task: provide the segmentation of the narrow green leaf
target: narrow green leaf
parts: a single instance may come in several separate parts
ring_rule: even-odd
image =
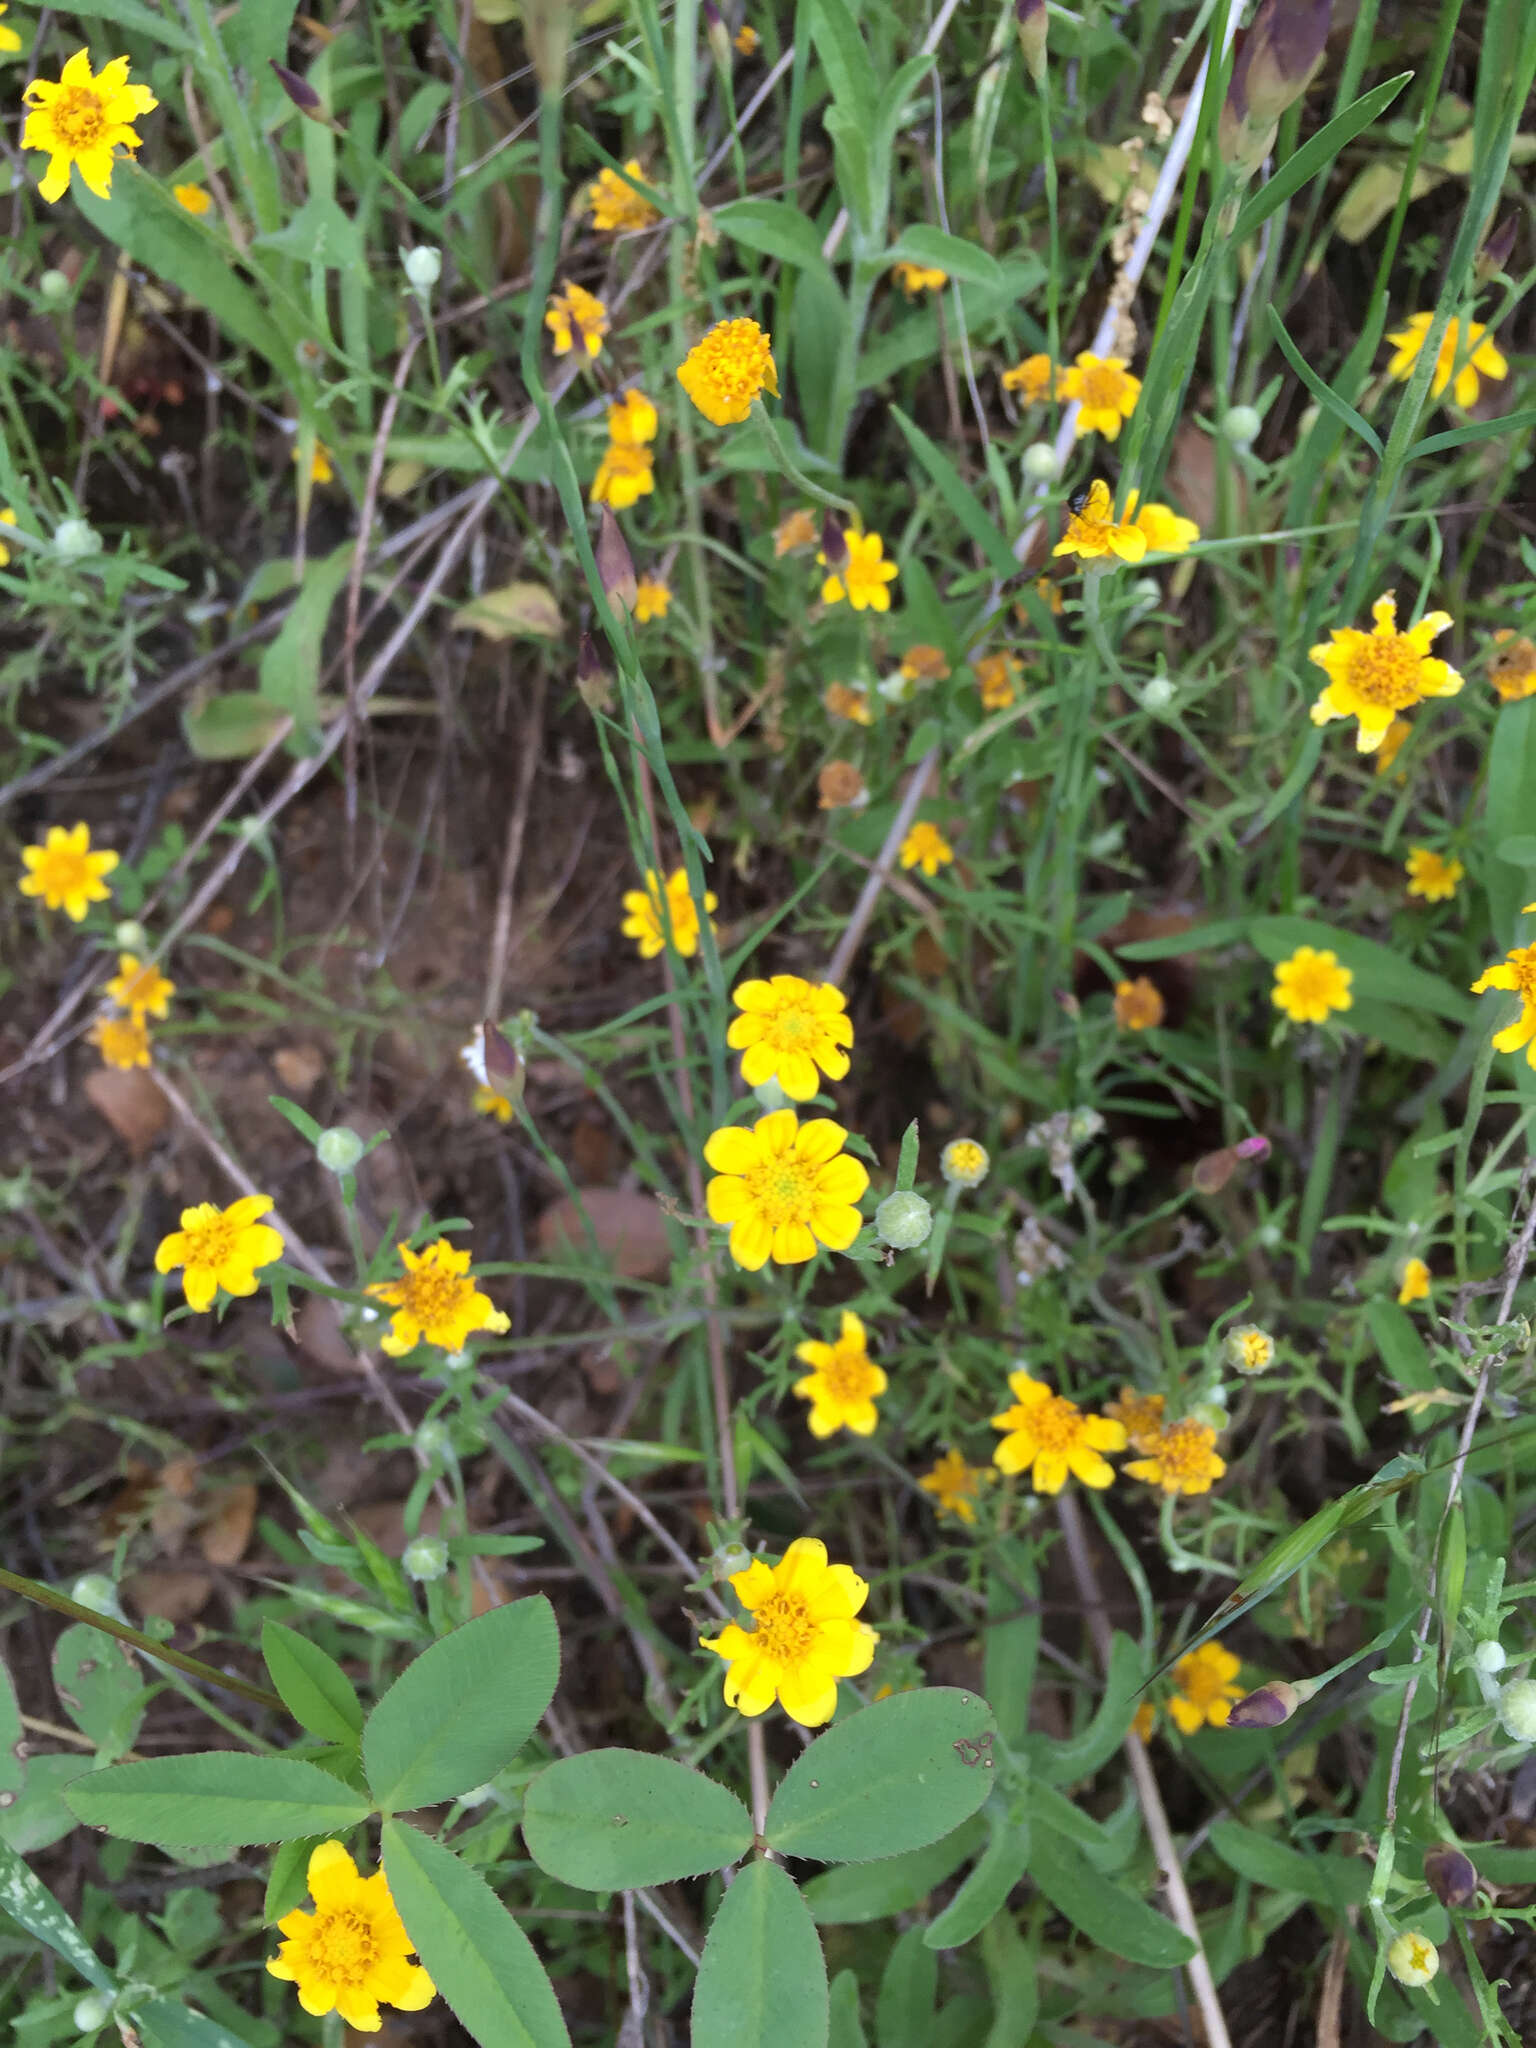
[[[978,1813],[938,1841],[897,1856],[870,1863],[841,1865],[822,1871],[801,1887],[818,1925],[864,1924],[920,1906],[930,1893],[982,1846],[986,1836],[985,1822]]]
[[[1190,1960],[1195,1946],[1167,1918],[1093,1869],[1077,1847],[1037,1820],[1031,1846],[1029,1875],[1053,1906],[1099,1947],[1130,1962],[1156,1968],[1175,1968]]]
[[[914,1118],[905,1129],[901,1140],[896,1179],[897,1191],[909,1192],[914,1188],[919,1158],[919,1124]]]
[[[730,239],[800,270],[831,277],[831,271],[822,255],[822,238],[813,220],[806,213],[784,201],[744,199],[730,202],[714,211],[713,220],[722,233]]]
[[[829,1993],[824,1957],[811,1915],[795,1884],[781,1865],[758,1859],[741,1868],[725,1894],[708,1933],[692,1999],[692,2048],[827,2048],[829,2033]]]
[[[325,1837],[313,1836],[295,1838],[277,1846],[270,1862],[262,1916],[264,1924],[273,1925],[303,1902],[308,1890],[307,1870],[309,1858]]]
[[[1024,1545],[1008,1537],[996,1546],[994,1568],[987,1573],[988,1616],[983,1642],[982,1684],[1004,1742],[1018,1748],[1026,1742],[1042,1622],[1038,1568]]]
[[[288,714],[256,691],[241,690],[206,696],[196,695],[181,709],[182,729],[189,748],[200,760],[246,760],[261,751],[280,731]]]
[[[665,1883],[731,1865],[747,1853],[753,1838],[751,1816],[733,1793],[673,1758],[619,1748],[590,1751],[558,1761],[539,1774],[526,1789],[522,1826],[529,1852],[544,1871],[568,1883],[598,1892]]]
[[[119,1764],[76,1781],[66,1791],[66,1802],[79,1821],[126,1838],[172,1848],[192,1848],[270,1843],[302,1836],[335,1836],[368,1816],[368,1801],[316,1766],[295,1758],[245,1755],[231,1749]]]
[[[852,1970],[843,1970],[831,1982],[829,2048],[869,2048],[860,2015],[860,1995],[858,1978]]]
[[[1344,148],[1388,107],[1415,74],[1407,70],[1361,96],[1292,155],[1283,167],[1244,204],[1229,239],[1234,248],[1249,239],[1269,216],[1315,176],[1331,169]]]
[[[67,1962],[76,1972],[97,1989],[110,1994],[116,1991],[116,1981],[61,1905],[17,1853],[0,1844],[0,1909]]]
[[[809,10],[811,35],[836,106],[866,132],[872,128],[877,110],[875,71],[856,16],[846,0],[817,0]]]
[[[769,1845],[781,1853],[829,1862],[863,1862],[896,1855],[947,1835],[984,1803],[994,1781],[992,1746],[995,1729],[988,1704],[975,1694],[948,1687],[892,1695],[835,1726],[805,1749],[781,1783],[768,1812],[764,1832]]]
[[[1232,1820],[1220,1820],[1210,1829],[1210,1841],[1217,1854],[1238,1875],[1276,1892],[1293,1893],[1340,1913],[1362,1904],[1369,1890],[1371,1874],[1368,1865],[1336,1854],[1312,1855]]]
[[[247,2037],[233,2033],[207,2016],[166,1999],[155,1999],[134,2007],[131,2016],[139,2028],[145,2048],[250,2048]]]
[[[1090,1722],[1075,1736],[1039,1745],[1033,1758],[1036,1773],[1050,1785],[1061,1785],[1092,1776],[1123,1743],[1136,1709],[1138,1691],[1143,1681],[1142,1654],[1134,1640],[1118,1630],[1113,1635],[1109,1668],[1100,1702]]]
[[[983,554],[995,574],[1013,580],[1020,570],[1003,534],[943,451],[897,407],[892,405],[891,415],[950,511]]]
[[[1357,410],[1336,393],[1307,363],[1286,329],[1277,309],[1271,302],[1266,309],[1271,330],[1286,360],[1313,398],[1369,447],[1379,460],[1384,454],[1383,444],[1375,431]]]
[[[1405,458],[1405,467],[1420,459],[1465,445],[1493,438],[1505,439],[1536,426],[1536,408],[1528,408],[1499,418],[1472,422],[1464,426],[1432,435],[1413,445]]]
[[[262,1625],[262,1653],[274,1686],[295,1719],[303,1727],[327,1741],[354,1746],[363,1728],[363,1710],[350,1679],[330,1655],[298,1632],[271,1618]]]
[[[987,1974],[994,2015],[993,2025],[986,2037],[986,2048],[1016,2048],[1033,2037],[1038,2010],[1037,1966],[1034,1950],[1022,1938],[1011,1916],[1000,1913],[989,1922],[981,1937],[981,1954]]]
[[[330,614],[355,558],[355,544],[348,540],[327,555],[310,559],[305,566],[302,585],[276,636],[263,651],[259,666],[259,697],[292,717],[301,728],[311,728],[319,723],[319,682],[323,643]]]
[[[140,0],[81,0],[81,4],[71,6],[71,14],[103,20],[113,27],[141,34],[174,51],[188,54],[192,48],[191,40],[184,29],[161,8],[143,5]]]
[[[387,1811],[404,1811],[448,1798],[487,1782],[517,1754],[548,1707],[559,1677],[559,1637],[551,1605],[542,1594],[490,1610],[442,1637],[409,1665],[370,1713],[363,1734],[364,1765],[376,1798]]]
[[[938,1960],[933,1950],[925,1945],[921,1928],[909,1928],[899,1935],[891,1948],[879,1985],[876,2012],[876,2048],[929,2048],[935,2016],[938,1982]]]
[[[992,289],[999,289],[1004,281],[1002,267],[990,253],[977,245],[926,224],[917,223],[904,227],[898,241],[885,252],[891,266],[902,261],[944,270],[948,277]]]
[[[1536,812],[1536,699],[1502,705],[1488,750],[1484,832],[1487,843],[1500,850],[1508,842],[1528,835]],[[1499,861],[1485,875],[1495,947],[1503,950],[1514,944],[1522,906],[1536,897],[1529,868],[1506,862],[1501,852]],[[1484,1003],[1478,1013],[1488,1016],[1491,1029],[1494,1003]],[[1509,1021],[1502,1012],[1510,1007],[1507,998],[1498,1005],[1501,1023]]]
[[[481,2048],[569,2048],[569,2035],[549,1979],[525,1933],[485,1882],[442,1843],[393,1818],[382,1829],[383,1864],[392,1897],[421,1960],[446,2003]]]
[[[987,1848],[944,1911],[924,1930],[923,1939],[928,1947],[935,1950],[959,1948],[980,1934],[1005,1904],[1027,1869],[1031,1842],[1031,1830],[1027,1815],[1016,1819],[999,1803],[988,1809],[991,1837]]]

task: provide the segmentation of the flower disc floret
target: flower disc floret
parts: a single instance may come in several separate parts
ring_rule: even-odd
[[[1053,549],[1053,556],[1076,555],[1088,561],[1112,556],[1127,562],[1139,562],[1147,554],[1147,536],[1133,523],[1115,518],[1112,496],[1106,481],[1094,479],[1079,510],[1070,511],[1065,533]]]
[[[869,1586],[848,1565],[828,1563],[825,1546],[814,1537],[794,1540],[776,1566],[757,1558],[729,1582],[754,1624],[750,1630],[729,1622],[715,1638],[700,1637],[701,1645],[727,1661],[724,1702],[750,1718],[763,1714],[777,1699],[791,1719],[809,1728],[824,1725],[835,1713],[837,1679],[861,1675],[871,1665],[878,1637],[873,1627],[857,1618],[868,1597]]]
[[[1165,1001],[1157,985],[1147,975],[1134,978],[1117,983],[1114,990],[1113,1012],[1116,1023],[1121,1029],[1137,1032],[1157,1027],[1164,1021]]]
[[[1508,362],[1491,340],[1485,340],[1486,326],[1475,322],[1467,323],[1465,353],[1459,369],[1455,366],[1463,350],[1460,322],[1453,317],[1446,325],[1431,382],[1432,397],[1439,398],[1455,376],[1453,394],[1456,404],[1466,410],[1477,403],[1483,377],[1499,382],[1508,376]],[[1400,382],[1410,379],[1428,338],[1434,315],[1428,311],[1411,314],[1405,327],[1385,336],[1396,350],[1388,365],[1388,375]]]
[[[646,870],[644,890],[627,891],[621,901],[626,914],[620,933],[635,940],[642,959],[653,959],[666,949],[666,928],[663,918],[663,885],[655,870]],[[697,906],[691,896],[686,871],[680,867],[669,875],[664,885],[666,916],[670,922],[672,942],[680,957],[691,958],[697,953],[700,941],[701,925]],[[705,891],[704,912],[707,916],[719,906],[714,891]]]
[[[392,1357],[404,1356],[421,1340],[453,1353],[463,1350],[470,1335],[479,1330],[503,1334],[510,1328],[509,1318],[476,1288],[470,1272],[471,1254],[468,1248],[455,1248],[443,1237],[418,1253],[402,1242],[396,1247],[406,1272],[399,1280],[369,1284],[366,1292],[395,1309],[390,1333],[381,1340],[381,1349]]]
[[[727,1031],[727,1046],[743,1053],[742,1076],[746,1086],[753,1089],[774,1078],[793,1102],[809,1101],[818,1090],[818,1068],[829,1080],[842,1081],[850,1069],[846,1048],[853,1044],[853,1031],[843,994],[831,984],[811,982],[783,973],[770,979],[745,981],[733,991],[732,1002],[743,1014],[733,1019]]]
[[[873,1434],[878,1422],[877,1398],[887,1390],[888,1375],[868,1357],[866,1332],[861,1319],[850,1311],[842,1311],[839,1337],[832,1343],[811,1340],[796,1346],[795,1357],[814,1369],[795,1383],[791,1391],[811,1404],[808,1425],[813,1435],[824,1439],[845,1428],[859,1437]]]
[[[1430,902],[1447,901],[1454,897],[1457,887],[1465,875],[1464,864],[1458,859],[1448,858],[1428,847],[1412,847],[1404,866],[1408,877],[1407,893]]]
[[[1227,1464],[1215,1451],[1216,1433],[1209,1425],[1188,1417],[1163,1428],[1148,1449],[1148,1455],[1124,1466],[1125,1474],[1161,1488],[1168,1496],[1201,1494],[1209,1491],[1213,1482],[1224,1474]]]
[[[1118,1398],[1106,1404],[1105,1413],[1123,1426],[1129,1445],[1138,1450],[1150,1450],[1163,1428],[1165,1397],[1160,1393],[1143,1393],[1127,1383],[1122,1386]]]
[[[109,197],[115,147],[121,146],[132,155],[142,143],[132,123],[159,103],[147,86],[128,83],[129,60],[126,56],[107,62],[100,74],[92,74],[88,50],[81,49],[68,59],[58,81],[34,80],[24,89],[23,99],[28,109],[21,139],[22,147],[49,152],[49,163],[38,187],[41,197],[53,204],[68,190],[72,167],[77,167],[88,189],[103,201]]]
[[[850,529],[843,536],[848,558],[839,571],[828,575],[823,581],[821,594],[823,602],[830,605],[846,599],[854,610],[872,609],[883,614],[890,609],[891,598],[888,586],[899,574],[895,562],[883,558],[883,541],[879,533],[860,533]],[[818,555],[818,561],[825,563],[825,555]]]
[[[1098,1490],[1111,1485],[1115,1471],[1100,1453],[1125,1449],[1128,1438],[1123,1424],[1108,1417],[1089,1414],[1021,1369],[1010,1374],[1008,1383],[1016,1404],[990,1420],[992,1427],[1006,1433],[992,1454],[994,1464],[1008,1475],[1029,1471],[1036,1493],[1059,1494],[1069,1475]]]
[[[719,322],[691,349],[676,374],[680,384],[696,408],[715,425],[737,424],[747,419],[752,402],[765,390],[777,398],[779,391],[776,368],[771,353],[771,336],[749,317]]]
[[[1181,1732],[1188,1737],[1204,1726],[1225,1727],[1234,1701],[1243,1696],[1243,1687],[1235,1682],[1240,1668],[1240,1659],[1213,1641],[1180,1658],[1173,1668],[1174,1693],[1168,1703],[1168,1711]]]
[[[714,1131],[704,1146],[704,1158],[716,1175],[705,1187],[709,1218],[730,1228],[729,1251],[736,1265],[750,1272],[768,1263],[799,1264],[813,1259],[818,1243],[836,1252],[848,1249],[862,1224],[857,1206],[870,1184],[864,1165],[841,1150],[849,1133],[833,1120],[817,1118],[801,1125],[794,1111],[783,1108],[761,1117],[751,1128],[725,1127]]]
[[[1529,1065],[1536,1070],[1536,945],[1513,948],[1504,961],[1489,967],[1472,986],[1472,993],[1479,994],[1494,990],[1517,994],[1521,1003],[1521,1014],[1512,1024],[1496,1033],[1493,1039],[1495,1049],[1502,1052],[1518,1052],[1524,1047]]]
[[[50,826],[43,842],[22,848],[22,859],[26,871],[18,886],[23,895],[41,897],[47,910],[63,909],[72,922],[80,922],[86,915],[89,904],[108,900],[112,892],[103,879],[118,866],[119,854],[109,849],[91,851],[89,826],[82,822],[70,828]]]
[[[1272,1364],[1275,1353],[1274,1339],[1257,1325],[1247,1324],[1235,1328],[1228,1332],[1224,1348],[1229,1363],[1240,1373],[1249,1376],[1265,1371]]]
[[[1330,681],[1311,708],[1312,723],[1321,725],[1333,719],[1354,717],[1358,720],[1357,751],[1374,753],[1401,712],[1426,699],[1457,694],[1463,686],[1463,677],[1449,664],[1428,654],[1433,640],[1454,622],[1447,612],[1433,611],[1403,633],[1397,630],[1395,597],[1388,591],[1372,605],[1374,628],[1368,633],[1351,627],[1331,628],[1331,642],[1309,648],[1308,659],[1326,671]]]
[[[1341,966],[1334,951],[1301,946],[1287,959],[1277,963],[1271,1001],[1295,1023],[1324,1023],[1332,1012],[1344,1012],[1352,1008],[1352,970]]]
[[[119,955],[119,973],[106,983],[106,993],[121,1009],[141,1020],[147,1015],[162,1019],[167,1018],[170,999],[176,994],[175,985],[161,974],[153,962],[141,963],[135,955],[124,952]]]
[[[361,2032],[380,2031],[380,2004],[408,2011],[421,2011],[435,1996],[435,1985],[425,1969],[410,1960],[416,1951],[395,1906],[383,1871],[364,1879],[340,1842],[321,1843],[309,1856],[308,1885],[315,1911],[298,1909],[279,1919],[278,1930],[285,1938],[266,1968],[273,1977],[295,1984],[303,2011],[318,2017],[335,2011],[348,2026]]]
[[[181,1267],[185,1299],[195,1312],[207,1312],[220,1289],[231,1296],[246,1297],[257,1292],[256,1270],[281,1258],[284,1243],[277,1229],[258,1221],[275,1206],[270,1196],[257,1194],[241,1198],[223,1210],[208,1201],[180,1212],[180,1229],[162,1239],[155,1253],[155,1270],[163,1275]]]
[[[1117,357],[1102,358],[1087,350],[1078,354],[1072,366],[1062,372],[1057,385],[1057,398],[1079,405],[1075,428],[1076,439],[1096,431],[1112,442],[1118,437],[1123,422],[1132,416],[1141,387],[1140,379],[1130,374],[1125,360]]]
[[[978,1141],[963,1138],[951,1141],[942,1150],[939,1163],[941,1176],[949,1185],[973,1190],[986,1179],[990,1169],[990,1155]]]

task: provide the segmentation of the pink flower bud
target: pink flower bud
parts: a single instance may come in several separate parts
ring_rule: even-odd
[[[835,574],[841,574],[846,567],[849,557],[843,520],[834,512],[829,509],[823,517],[821,532],[820,554],[825,566]]]
[[[1446,1908],[1464,1908],[1475,1898],[1478,1884],[1478,1874],[1472,1860],[1460,1849],[1448,1843],[1427,1851],[1424,1858],[1424,1875],[1429,1888]]]
[[[269,60],[272,69],[290,100],[300,113],[311,119],[324,119],[323,103],[319,94],[309,82],[294,71],[273,60]]]
[[[1280,1726],[1291,1718],[1301,1703],[1301,1695],[1295,1686],[1283,1680],[1275,1680],[1233,1703],[1225,1726],[1242,1729],[1267,1729]]]
[[[1045,74],[1048,19],[1046,0],[1015,0],[1015,16],[1017,33],[1024,61],[1037,85],[1043,80]]]

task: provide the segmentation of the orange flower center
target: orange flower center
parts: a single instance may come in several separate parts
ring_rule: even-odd
[[[1348,685],[1371,703],[1397,710],[1414,704],[1421,699],[1420,674],[1422,659],[1407,636],[1394,633],[1391,637],[1362,634],[1351,653],[1347,675]]]
[[[815,1182],[817,1170],[807,1165],[792,1152],[757,1162],[743,1176],[751,1203],[768,1225],[774,1228],[786,1223],[806,1221],[815,1204]]]
[[[1118,368],[1105,365],[1081,368],[1078,372],[1078,390],[1080,404],[1086,408],[1118,411],[1121,396],[1125,382],[1124,372]]]
[[[850,1402],[861,1399],[867,1394],[871,1375],[871,1367],[866,1353],[861,1349],[839,1343],[833,1347],[830,1359],[820,1369],[820,1375],[833,1397],[840,1402]]]
[[[1196,1656],[1185,1661],[1177,1673],[1178,1689],[1191,1704],[1203,1711],[1226,1694],[1226,1684],[1214,1663]]]
[[[51,123],[59,139],[70,149],[81,150],[98,145],[103,139],[107,126],[104,103],[98,93],[84,86],[75,86],[67,89],[54,100],[49,111]]]
[[[765,1655],[781,1663],[794,1663],[807,1655],[815,1640],[817,1625],[806,1600],[801,1594],[791,1591],[774,1591],[756,1611],[754,1632],[758,1646]]]
[[[1192,1479],[1204,1479],[1209,1473],[1215,1433],[1203,1424],[1187,1420],[1174,1424],[1162,1433],[1157,1446],[1156,1455],[1165,1479],[1177,1481],[1181,1487]]]
[[[186,1230],[187,1248],[186,1266],[219,1268],[235,1254],[244,1227],[223,1214],[197,1222]]]
[[[1048,1400],[1038,1405],[1031,1413],[1028,1425],[1040,1449],[1050,1453],[1065,1453],[1073,1448],[1082,1432],[1083,1418],[1076,1404],[1059,1395],[1052,1394]]]
[[[817,1023],[813,1015],[797,1005],[787,1006],[763,1017],[763,1039],[776,1050],[789,1051],[804,1049],[817,1034]]]
[[[446,1271],[434,1264],[424,1263],[392,1286],[388,1297],[424,1327],[452,1320],[460,1305],[467,1284],[463,1276]]]
[[[1512,969],[1517,991],[1524,1002],[1536,1004],[1536,945],[1516,949],[1509,954],[1507,963]]]
[[[317,1974],[322,1974],[333,1983],[353,1987],[361,1985],[378,1960],[378,1947],[373,1926],[366,1916],[353,1907],[316,1912],[314,1931],[309,1940],[309,1958]]]

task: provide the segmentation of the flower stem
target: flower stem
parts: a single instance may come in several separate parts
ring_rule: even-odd
[[[778,429],[761,398],[752,401],[752,415],[762,429],[770,451],[781,472],[801,491],[821,503],[843,512],[855,523],[859,520],[858,510],[851,501],[828,491],[811,481],[791,458]]]

